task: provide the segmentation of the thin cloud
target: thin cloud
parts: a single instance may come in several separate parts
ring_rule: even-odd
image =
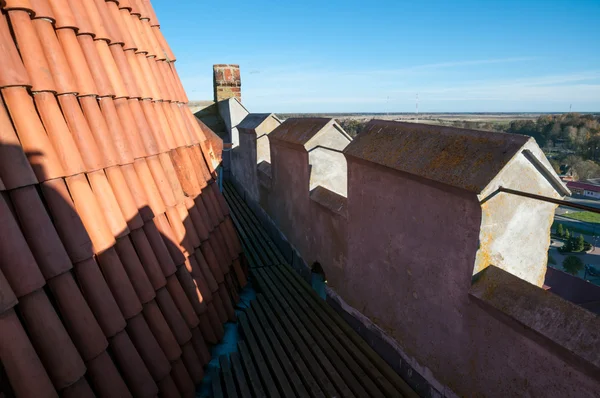
[[[454,61],[417,65],[400,68],[384,70],[377,70],[354,72],[356,74],[393,74],[411,72],[415,71],[434,70],[445,69],[463,66],[468,66],[494,64],[509,63],[532,61],[538,58],[534,57],[512,57],[510,58],[486,59]]]

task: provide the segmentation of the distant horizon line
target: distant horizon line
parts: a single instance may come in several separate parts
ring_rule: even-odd
[[[567,114],[571,113],[576,114],[581,114],[600,115],[600,111],[590,111],[568,112],[560,111],[552,112],[554,111],[526,112],[480,112],[424,112],[420,113],[410,112],[272,112],[270,113],[285,115],[346,115],[350,116],[361,115],[387,115],[385,116],[402,115],[423,116],[430,115],[548,115]]]

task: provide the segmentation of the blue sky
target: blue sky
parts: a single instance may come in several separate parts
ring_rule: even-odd
[[[600,0],[542,1],[457,1],[394,1],[314,0],[292,1],[242,0],[238,1],[152,0],[163,31],[177,57],[177,67],[190,99],[212,99],[212,63],[239,63],[242,71],[242,100],[251,112],[414,112],[417,92],[420,112],[508,112],[531,111],[566,112],[572,103],[573,111],[600,111]]]

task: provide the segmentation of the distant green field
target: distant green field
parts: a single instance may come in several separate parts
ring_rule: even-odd
[[[600,224],[600,214],[590,212],[586,211],[581,211],[583,212],[577,212],[573,213],[563,214],[563,218],[564,217],[580,221],[592,223],[596,223]]]

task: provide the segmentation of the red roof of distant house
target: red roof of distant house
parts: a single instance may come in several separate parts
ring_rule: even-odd
[[[596,185],[594,185],[582,182],[567,182],[567,186],[569,189],[573,189],[573,188],[577,189],[581,189],[596,192],[600,192],[600,186]]]

